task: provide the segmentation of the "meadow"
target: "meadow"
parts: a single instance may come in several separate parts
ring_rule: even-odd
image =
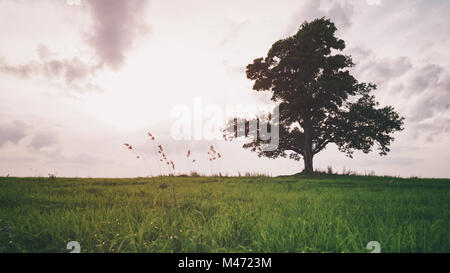
[[[369,241],[379,241],[382,252],[450,252],[449,229],[450,179],[433,179],[382,177],[343,175],[298,175],[282,177],[168,177],[116,179],[62,178],[22,178],[6,177],[0,178],[0,252],[69,252],[66,248],[68,241],[79,241],[82,252],[307,252],[360,252],[367,253],[366,246]]]

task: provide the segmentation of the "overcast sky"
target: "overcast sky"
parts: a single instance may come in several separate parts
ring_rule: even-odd
[[[354,159],[349,159],[332,145],[315,157],[315,167],[325,169],[330,165],[340,172],[345,168],[363,173],[373,171],[377,174],[431,177],[450,177],[450,50],[450,0],[367,0],[343,1],[293,0],[267,1],[259,0],[197,1],[127,0],[70,0],[0,0],[0,175],[33,176],[54,173],[60,176],[121,177],[145,176],[150,173],[144,161],[122,145],[127,142],[146,154],[153,175],[158,173],[152,142],[146,134],[149,130],[167,151],[168,157],[174,161],[178,172],[187,172],[190,168],[208,174],[211,170],[232,173],[251,171],[275,175],[296,173],[303,169],[303,162],[286,159],[268,160],[241,148],[241,144],[218,141],[175,141],[169,132],[177,117],[170,115],[176,106],[183,105],[189,109],[193,108],[194,98],[200,99],[204,105],[215,105],[223,109],[226,105],[267,103],[269,95],[252,91],[252,82],[245,77],[245,66],[254,59],[265,55],[273,43],[295,33],[302,22],[324,16],[331,18],[339,28],[337,35],[346,41],[345,54],[352,54],[356,67],[352,70],[358,80],[376,83],[379,89],[374,93],[382,105],[393,105],[406,119],[404,132],[397,133],[389,155],[381,158],[376,151],[371,154],[356,153]],[[211,143],[223,154],[221,160],[211,165],[206,154]],[[189,148],[197,162],[190,165],[185,155]]]

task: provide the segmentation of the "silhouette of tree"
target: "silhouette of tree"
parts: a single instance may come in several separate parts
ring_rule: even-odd
[[[266,150],[262,147],[268,141],[262,141],[258,136],[260,130],[259,125],[255,135],[250,135],[246,121],[245,136],[251,140],[242,146],[256,152],[261,156],[270,158],[287,157],[296,160],[304,159],[304,172],[313,172],[313,156],[325,149],[328,144],[333,143],[351,158],[355,149],[367,153],[371,152],[373,146],[377,145],[380,155],[386,155],[389,151],[388,147],[393,140],[392,133],[403,130],[403,118],[390,106],[380,108],[371,92],[377,87],[370,83],[360,83],[350,74],[349,69],[354,66],[351,56],[339,54],[345,47],[345,42],[335,37],[336,27],[329,19],[321,18],[308,22],[304,22],[295,35],[278,41],[273,44],[266,57],[256,59],[246,67],[247,78],[254,81],[253,90],[258,91],[268,91],[272,93],[271,100],[279,104],[279,123],[273,125],[272,129],[279,128],[279,146],[274,150]],[[232,140],[236,135],[236,119],[231,119],[224,133],[225,139]],[[261,117],[255,117],[258,124]]]

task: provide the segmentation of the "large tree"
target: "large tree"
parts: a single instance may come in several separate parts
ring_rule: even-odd
[[[323,18],[303,23],[295,35],[278,41],[273,44],[266,57],[256,59],[246,67],[247,78],[254,81],[253,90],[258,91],[268,91],[272,93],[271,100],[279,104],[279,122],[275,128],[279,128],[279,146],[273,150],[262,149],[264,142],[256,136],[245,135],[251,140],[242,147],[248,148],[262,156],[271,158],[288,157],[297,160],[304,159],[304,172],[313,172],[313,157],[332,142],[351,158],[354,150],[360,150],[368,154],[376,144],[381,155],[385,155],[390,151],[388,147],[393,139],[392,133],[403,129],[403,118],[390,106],[380,107],[371,92],[377,88],[374,84],[358,82],[351,74],[349,69],[354,66],[351,56],[339,54],[345,47],[345,42],[335,36],[336,26],[328,19]],[[231,126],[235,131],[226,131],[225,138],[235,135],[237,126]],[[230,125],[237,120],[230,120]]]

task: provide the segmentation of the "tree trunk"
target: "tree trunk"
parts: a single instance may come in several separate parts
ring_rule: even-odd
[[[313,155],[310,153],[305,152],[305,155],[303,156],[304,162],[304,168],[303,172],[308,173],[312,173],[314,171],[313,166]]]
[[[314,171],[313,166],[312,142],[312,131],[310,127],[305,125],[304,130],[304,137],[305,135],[304,142],[304,153],[303,157],[304,161],[304,168],[303,172],[306,173],[311,173]]]

